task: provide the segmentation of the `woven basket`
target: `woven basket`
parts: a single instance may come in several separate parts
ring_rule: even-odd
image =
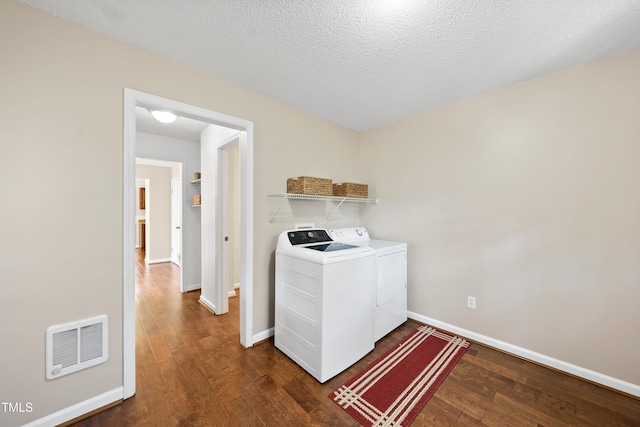
[[[363,184],[344,182],[346,183],[333,183],[333,195],[343,197],[368,198],[368,184]]]
[[[201,205],[201,195],[200,194],[192,196],[192,205],[194,206]]]
[[[201,179],[201,172],[194,172],[194,179],[197,180]]]
[[[304,176],[295,178],[289,178],[287,181],[287,193],[297,194],[320,195],[332,196],[332,180],[328,179]]]

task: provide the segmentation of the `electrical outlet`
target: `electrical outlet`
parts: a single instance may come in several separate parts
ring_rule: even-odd
[[[476,309],[476,297],[472,296],[468,296],[467,299],[467,307],[471,309]]]

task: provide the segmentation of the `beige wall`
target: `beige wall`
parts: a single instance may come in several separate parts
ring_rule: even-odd
[[[79,26],[11,0],[0,2],[0,84],[2,125],[0,143],[2,208],[0,212],[0,331],[2,338],[0,385],[2,402],[33,402],[33,413],[0,414],[0,425],[21,425],[122,386],[122,208],[123,88],[128,87],[245,119],[255,123],[254,320],[254,334],[272,327],[273,282],[271,266],[276,237],[285,224],[268,224],[268,202],[265,194],[284,191],[286,178],[303,174],[346,179],[340,175],[357,161],[356,133],[290,107],[131,46],[89,31]],[[107,314],[110,324],[110,357],[106,363],[50,382],[44,379],[44,333],[48,326],[98,315]],[[313,164],[303,161],[311,155],[317,156]]]
[[[409,242],[409,311],[625,381],[640,385],[640,341],[635,338],[640,319],[640,194],[637,187],[640,182],[640,50],[636,50],[476,98],[361,134],[361,174],[382,202],[363,219],[373,237],[403,240]],[[477,310],[465,308],[468,294],[477,298]]]

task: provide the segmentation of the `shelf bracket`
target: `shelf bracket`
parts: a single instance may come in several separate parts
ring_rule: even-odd
[[[342,198],[339,203],[340,204],[337,204],[327,216],[325,219],[327,222],[331,216],[339,209],[346,199],[347,198]]]
[[[274,213],[270,217],[268,222],[271,223],[281,208],[284,203],[285,200],[289,198],[285,196],[286,197],[282,197],[282,198]]]

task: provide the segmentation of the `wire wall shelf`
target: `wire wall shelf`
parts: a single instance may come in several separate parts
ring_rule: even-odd
[[[286,193],[281,193],[279,194],[271,194],[267,195],[268,198],[281,199],[281,200],[276,209],[269,219],[269,223],[273,222],[274,219],[284,203],[285,200],[304,200],[327,201],[336,202],[337,204],[329,214],[326,219],[328,220],[331,216],[344,202],[355,203],[364,203],[377,204],[379,199],[336,196],[330,196]]]

